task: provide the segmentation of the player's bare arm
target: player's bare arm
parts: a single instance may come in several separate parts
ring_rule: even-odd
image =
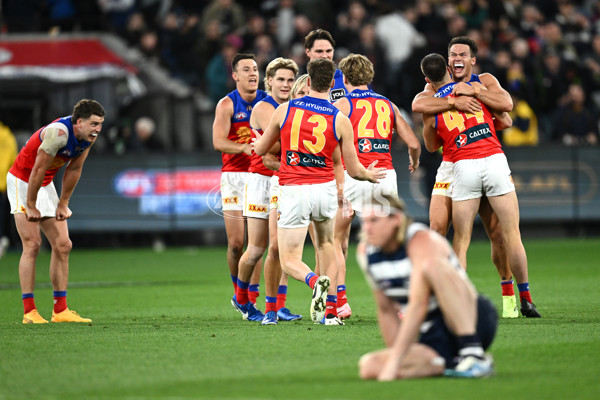
[[[395,128],[399,136],[408,147],[409,161],[409,169],[411,173],[415,172],[419,166],[419,159],[421,152],[421,146],[419,141],[414,133],[406,121],[402,116],[396,105],[392,103],[395,117]]]
[[[280,167],[281,163],[278,157],[281,150],[281,146],[279,140],[269,149],[268,153],[263,156],[262,157],[263,164],[269,169],[274,171],[278,171]]]
[[[435,115],[427,114],[423,114],[423,137],[425,146],[428,151],[432,153],[436,151],[443,145],[443,141],[437,132],[435,128]]]
[[[493,112],[494,120],[494,126],[496,130],[497,131],[498,131],[510,128],[512,125],[512,119],[508,113],[506,112]]]
[[[451,110],[456,110],[474,113],[481,110],[481,105],[475,98],[470,96],[438,98],[434,96],[436,92],[431,84],[429,83],[425,86],[425,90],[416,95],[412,103],[412,111],[418,113],[435,114]]]
[[[213,145],[214,149],[222,153],[235,154],[246,153],[247,155],[251,155],[251,148],[249,144],[245,143],[238,143],[228,139],[228,135],[231,125],[231,118],[233,115],[233,101],[227,96],[218,102],[215,111],[215,118],[213,124]]]
[[[466,83],[462,82],[456,84],[453,90],[453,94],[457,96],[470,96],[478,99],[490,109],[501,112],[503,111],[508,112],[512,111],[513,105],[512,99],[509,93],[503,89],[496,78],[492,74],[484,73],[478,76],[482,84],[475,82],[470,85]]]
[[[262,156],[266,155],[270,150],[280,139],[280,129],[288,110],[288,103],[284,103],[275,110],[266,130],[264,130],[263,135],[253,144],[255,153]]]
[[[70,198],[82,174],[83,165],[89,154],[91,146],[79,156],[70,161],[66,168],[63,176],[61,192],[60,198],[57,206],[56,215],[57,220],[64,220],[71,217],[72,213],[68,206],[69,204]]]
[[[397,309],[393,301],[388,297],[379,289],[374,289],[373,291],[375,300],[377,307],[377,317],[384,342],[387,347],[391,347],[393,344],[399,329],[401,321],[398,317]]]
[[[390,381],[398,378],[398,370],[404,356],[418,337],[420,325],[424,321],[427,311],[428,304],[431,291],[426,279],[423,269],[429,266],[421,260],[412,260],[412,256],[410,261],[413,261],[413,271],[411,275],[411,283],[409,293],[409,298],[406,312],[390,350],[389,355],[377,379],[380,381]]]

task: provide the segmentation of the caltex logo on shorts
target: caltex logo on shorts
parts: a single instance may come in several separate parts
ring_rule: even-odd
[[[457,147],[458,148],[459,148],[467,144],[467,140],[468,140],[467,136],[464,134],[460,134],[455,140]]]
[[[299,156],[295,153],[291,152],[287,154],[288,160],[288,164],[291,165],[298,165],[300,160]]]
[[[372,145],[370,140],[368,139],[361,139],[358,143],[359,147],[359,151],[363,153],[370,152],[372,149]]]

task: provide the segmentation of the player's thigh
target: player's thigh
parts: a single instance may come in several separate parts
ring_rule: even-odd
[[[225,210],[223,211],[225,227],[226,231],[227,238],[230,246],[235,245],[239,246],[243,246],[244,241],[245,237],[245,219],[242,214],[242,209],[238,210]]]
[[[518,229],[519,219],[518,200],[517,202],[516,193],[514,191],[498,196],[492,196],[488,197],[491,206],[498,219],[503,231]]]
[[[354,215],[349,218],[343,218],[341,210],[339,208],[335,218],[334,235],[334,239],[337,244],[346,244],[348,240]]]
[[[307,231],[307,227],[290,228],[278,227],[278,233],[279,251],[281,260],[284,261],[288,259],[297,259],[301,260]]]
[[[31,222],[27,220],[26,215],[27,214],[21,213],[14,214],[15,224],[23,245],[27,244],[31,245],[33,244],[40,248],[41,245],[41,234],[40,227],[38,222]]]
[[[68,229],[68,225],[66,220],[59,221],[55,218],[43,218],[40,222],[40,227],[42,231],[48,240],[50,244],[53,249],[64,248],[66,245],[70,250],[71,244]]]
[[[319,247],[321,247],[326,244],[333,244],[335,218],[331,218],[333,219],[329,219],[318,221],[317,220],[313,221],[315,230],[316,239]]]
[[[460,201],[452,201],[452,219],[455,233],[464,232],[471,232],[475,217],[479,207],[480,198],[473,199]]]
[[[269,220],[267,219],[249,217],[247,219],[248,240],[248,244],[259,248],[264,249],[267,247],[269,239]]]

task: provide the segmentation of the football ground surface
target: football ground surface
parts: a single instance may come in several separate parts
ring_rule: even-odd
[[[386,383],[358,380],[356,363],[362,354],[382,347],[372,296],[355,262],[353,246],[350,250],[347,284],[353,316],[343,328],[313,325],[308,314],[311,292],[305,284],[290,280],[288,308],[305,316],[302,321],[265,326],[245,321],[229,304],[232,293],[224,248],[169,249],[160,253],[142,249],[73,250],[70,257],[69,307],[94,320],[92,324],[63,324],[21,325],[22,305],[18,281],[18,253],[8,253],[0,262],[0,399],[420,399],[556,399],[600,399],[600,264],[599,260],[600,239],[526,240],[532,296],[544,318],[500,320],[497,337],[491,349],[496,363],[496,376],[481,380],[434,378]],[[501,304],[499,278],[489,258],[489,242],[474,242],[469,252],[469,274],[479,291],[489,296],[500,310]],[[38,258],[36,302],[41,315],[50,320],[53,297],[48,275],[49,252],[43,251]],[[313,266],[314,254],[307,245],[304,260]],[[264,310],[264,283],[260,286],[259,308]]]

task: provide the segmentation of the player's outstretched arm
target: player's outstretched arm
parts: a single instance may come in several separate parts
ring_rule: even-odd
[[[412,106],[413,112],[428,114],[435,114],[451,110],[456,110],[474,113],[481,110],[481,104],[474,97],[468,96],[464,96],[456,98],[447,96],[442,98],[432,97],[435,95],[435,91],[432,85],[428,83],[426,86],[424,91],[416,95],[413,101]]]
[[[486,73],[479,75],[481,85],[474,83],[471,85],[463,82],[456,84],[453,90],[453,94],[457,96],[470,96],[478,99],[490,109],[500,112],[504,111],[508,112],[512,111],[513,105],[512,99],[509,93],[503,89],[497,79],[492,74]]]
[[[273,114],[268,126],[261,137],[253,144],[255,153],[262,156],[266,155],[277,142],[280,138],[280,129],[288,110],[288,103],[284,103],[278,107]]]

